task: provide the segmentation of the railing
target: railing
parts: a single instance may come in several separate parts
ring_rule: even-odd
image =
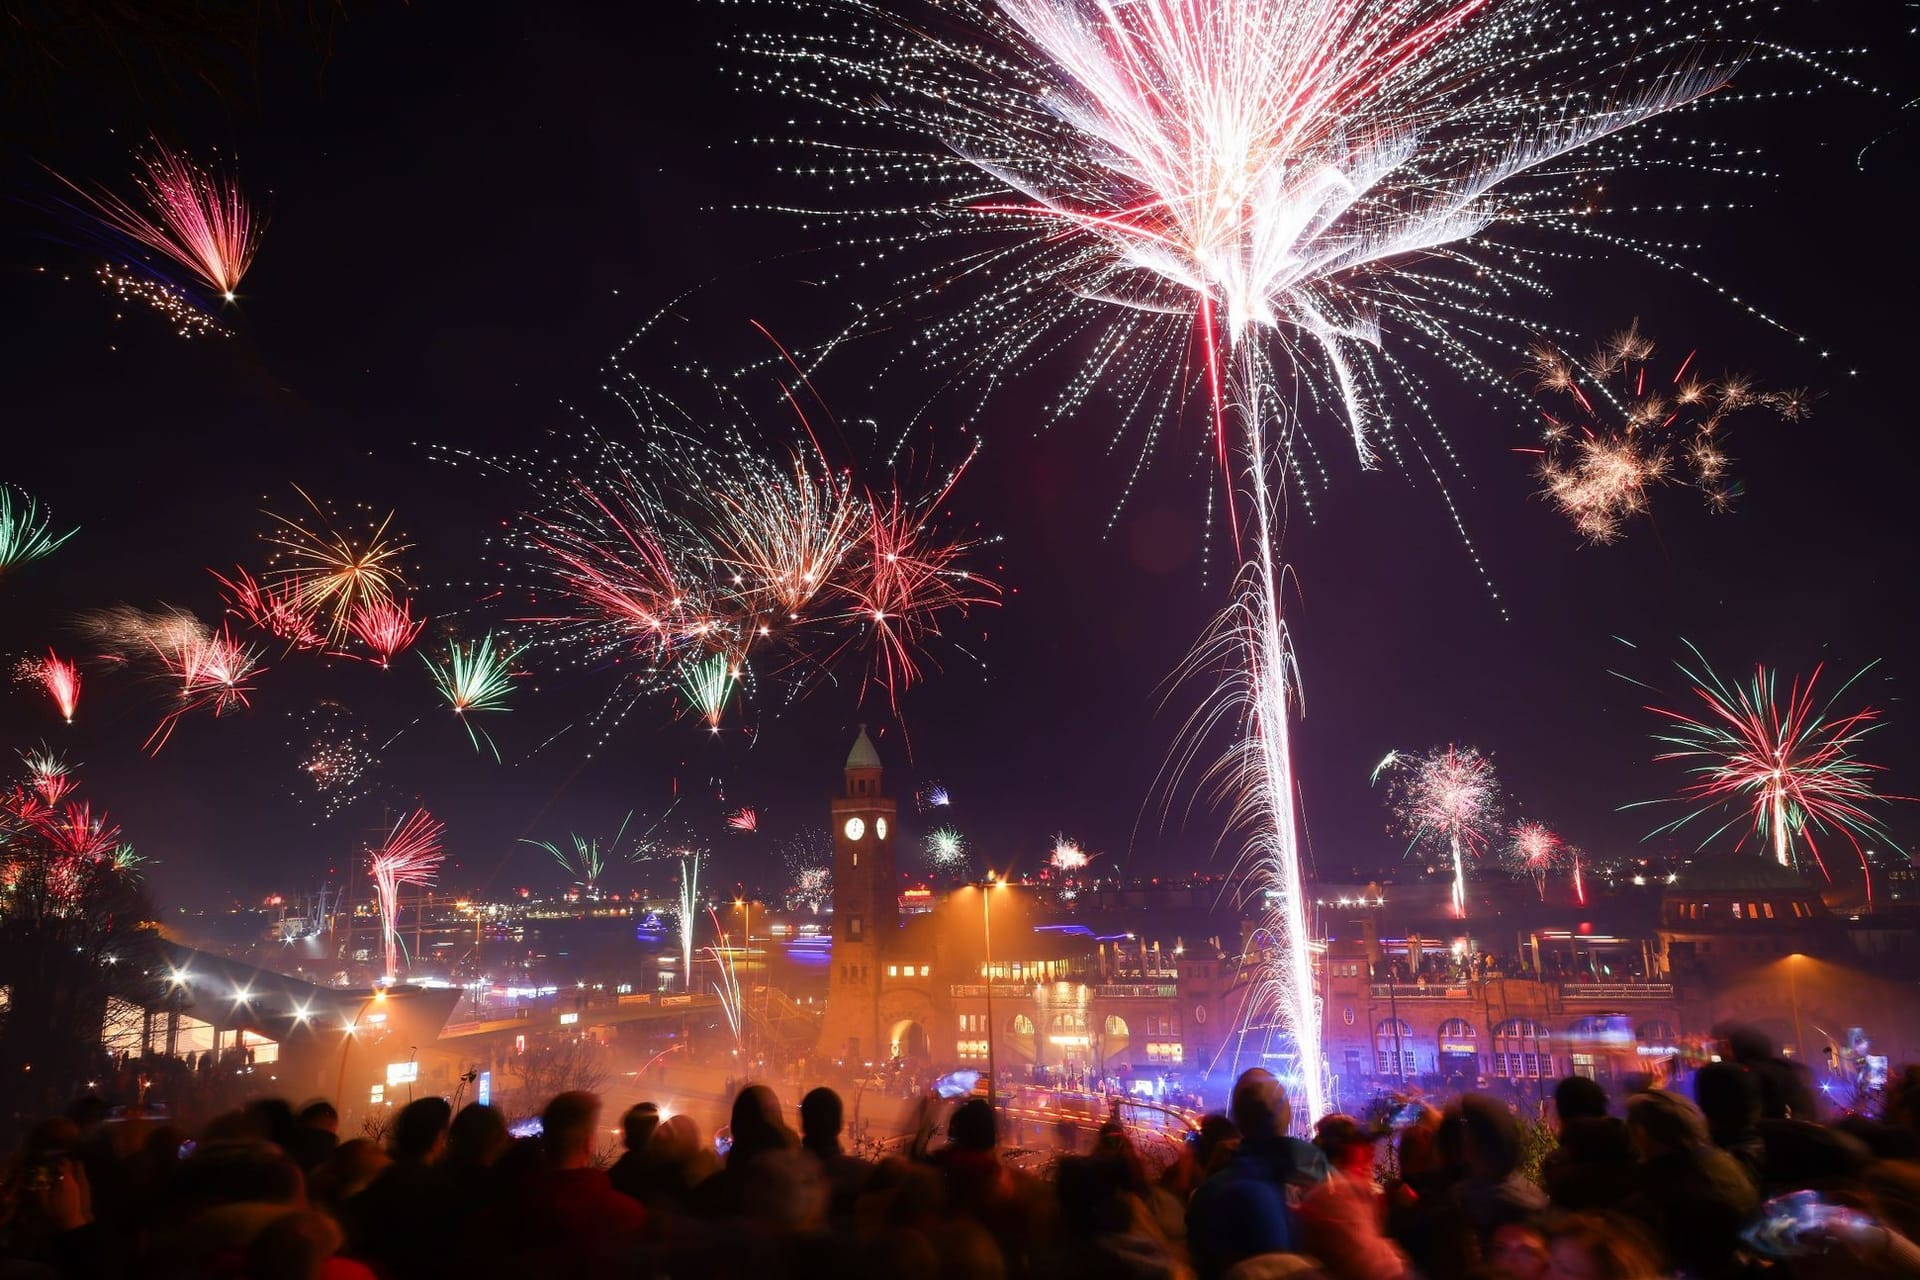
[[[1467,984],[1449,984],[1436,982],[1423,985],[1415,984],[1374,984],[1370,986],[1370,994],[1376,999],[1457,999],[1470,998],[1472,993]]]
[[[1097,998],[1146,998],[1169,999],[1177,998],[1179,994],[1178,983],[1106,983],[1096,987],[1093,992]]]
[[[1562,984],[1559,991],[1563,999],[1638,1000],[1665,1000],[1674,998],[1674,986],[1670,983],[1606,983],[1602,984]]]
[[[1008,984],[994,983],[991,988],[992,997],[1020,999],[1032,997],[1033,991],[1032,984]],[[949,988],[951,998],[983,998],[989,996],[989,987],[985,984],[951,984]]]

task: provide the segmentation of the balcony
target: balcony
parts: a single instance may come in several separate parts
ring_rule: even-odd
[[[1372,984],[1368,990],[1373,998],[1383,1000],[1416,1000],[1465,999],[1473,996],[1469,986],[1463,983],[1459,984],[1430,983],[1424,984]]]
[[[994,983],[989,991],[988,984],[949,984],[950,997],[955,999],[972,998],[986,998],[990,995],[995,998],[1027,999],[1033,997],[1033,984]]]
[[[1128,982],[1101,984],[1094,989],[1094,997],[1105,999],[1114,998],[1125,999],[1134,998],[1175,999],[1179,996],[1178,984],[1173,982]]]
[[[1670,1000],[1674,998],[1674,986],[1670,983],[1606,983],[1602,984],[1561,984],[1560,989],[1561,997],[1566,1000],[1634,1001],[1655,1000]]]

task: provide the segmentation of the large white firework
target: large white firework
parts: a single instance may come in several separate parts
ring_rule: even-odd
[[[1206,405],[1242,572],[1233,603],[1194,658],[1198,670],[1236,648],[1240,745],[1225,766],[1273,914],[1263,991],[1296,1044],[1306,1114],[1326,1109],[1294,819],[1288,719],[1296,685],[1279,603],[1279,494],[1320,464],[1296,414],[1315,405],[1341,420],[1363,466],[1385,454],[1436,476],[1450,451],[1427,414],[1425,384],[1406,356],[1437,357],[1468,376],[1505,387],[1488,346],[1518,347],[1528,300],[1544,292],[1541,229],[1633,247],[1665,263],[1663,246],[1630,242],[1596,219],[1596,189],[1616,168],[1745,167],[1713,144],[1622,132],[1722,87],[1743,58],[1768,51],[1745,37],[1763,3],[1686,1],[1608,10],[1564,0],[975,0],[906,7],[869,0],[816,0],[806,28],[745,36],[762,88],[838,113],[840,125],[800,137],[797,169],[835,191],[834,207],[801,210],[852,219],[862,269],[882,258],[908,264],[892,305],[867,309],[846,336],[917,324],[903,360],[916,370],[943,361],[982,392],[1063,350],[1085,356],[1050,410],[1064,416],[1098,393],[1111,397],[1121,432],[1137,427],[1143,462],[1160,430],[1192,402]],[[931,266],[915,244],[951,237],[950,250]],[[1214,723],[1229,704],[1212,699],[1195,723]]]

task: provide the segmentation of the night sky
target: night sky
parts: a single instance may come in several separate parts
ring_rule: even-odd
[[[550,428],[621,421],[601,387],[607,358],[652,314],[694,288],[663,329],[722,368],[769,354],[750,320],[804,349],[887,283],[842,276],[824,235],[755,206],[789,194],[747,138],[778,130],[783,105],[742,92],[722,37],[766,10],[718,5],[421,3],[357,5],[316,32],[297,15],[214,80],[111,74],[107,56],[48,81],[20,81],[7,112],[1,475],[83,530],[56,555],[0,582],[0,652],[80,651],[73,615],[116,602],[218,611],[208,568],[261,559],[262,503],[291,510],[295,483],[338,504],[397,509],[428,614],[464,618],[512,491],[430,459],[429,446],[533,452]],[[1920,794],[1913,519],[1911,174],[1920,153],[1910,9],[1801,1],[1767,34],[1807,48],[1862,47],[1840,64],[1878,93],[1766,65],[1736,85],[1764,97],[1710,119],[1778,177],[1732,183],[1682,171],[1621,176],[1611,200],[1746,206],[1671,218],[1650,228],[1696,244],[1688,263],[1808,336],[1797,343],[1692,279],[1617,262],[1569,266],[1543,316],[1599,338],[1635,319],[1665,347],[1821,396],[1807,421],[1736,423],[1731,447],[1747,493],[1734,515],[1710,516],[1689,490],[1668,488],[1618,546],[1587,548],[1535,493],[1526,413],[1436,374],[1437,408],[1460,459],[1446,482],[1499,596],[1492,598],[1429,476],[1358,469],[1336,423],[1315,423],[1332,481],[1285,539],[1300,584],[1288,602],[1307,694],[1295,747],[1311,851],[1322,876],[1395,866],[1401,854],[1367,774],[1385,751],[1461,741],[1491,752],[1518,806],[1592,849],[1623,849],[1655,823],[1618,805],[1663,794],[1677,779],[1651,764],[1644,696],[1610,670],[1679,689],[1670,664],[1687,636],[1732,674],[1757,661],[1840,676],[1882,658],[1860,694],[1889,713],[1872,747],[1893,793]],[[537,669],[492,725],[508,763],[477,757],[411,656],[396,671],[273,655],[248,713],[187,720],[157,760],[140,751],[165,702],[126,677],[93,672],[71,728],[25,687],[0,698],[0,747],[58,744],[78,763],[85,790],[157,864],[149,878],[168,908],[312,888],[362,842],[387,808],[423,803],[448,822],[449,885],[498,889],[559,881],[543,855],[513,840],[612,831],[629,808],[654,816],[673,798],[726,859],[724,874],[776,886],[779,837],[819,821],[857,722],[875,727],[896,794],[937,777],[957,801],[947,813],[992,865],[1035,867],[1061,830],[1130,875],[1225,869],[1217,816],[1177,791],[1168,823],[1152,786],[1194,692],[1163,685],[1225,593],[1221,529],[1206,550],[1204,423],[1182,422],[1109,532],[1131,462],[1097,419],[1038,431],[1048,381],[1036,370],[970,421],[930,415],[953,442],[975,431],[987,445],[951,510],[1001,539],[982,560],[1012,591],[968,628],[984,666],[955,651],[904,703],[912,751],[884,704],[843,682],[717,741],[658,700],[596,750],[585,722],[608,691],[604,674]],[[182,341],[139,309],[119,322],[43,166],[125,187],[132,143],[151,129],[195,152],[230,155],[271,216],[227,339]],[[385,753],[379,794],[334,822],[295,802],[297,718],[324,697],[351,707],[379,740],[417,718]],[[900,386],[876,392],[858,351],[825,366],[817,388],[843,419],[898,418],[916,399]],[[729,838],[718,815],[743,803],[760,810],[762,835]],[[1887,817],[1906,848],[1920,835],[1920,809],[1901,803]]]

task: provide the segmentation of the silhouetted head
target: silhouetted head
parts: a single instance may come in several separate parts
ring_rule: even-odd
[[[425,1162],[437,1155],[448,1131],[452,1114],[452,1107],[444,1098],[430,1097],[415,1100],[402,1109],[395,1118],[391,1138],[392,1154],[396,1160]]]
[[[803,1141],[810,1145],[831,1143],[837,1139],[843,1128],[843,1102],[832,1088],[820,1087],[807,1093],[801,1101],[800,1112]]]
[[[493,1107],[478,1102],[466,1104],[453,1119],[448,1134],[447,1153],[448,1159],[467,1166],[490,1167],[506,1150],[511,1140],[503,1115]]]
[[[548,1103],[542,1114],[542,1144],[549,1163],[561,1169],[585,1167],[592,1160],[596,1130],[602,1102],[596,1094],[585,1091],[568,1091],[558,1095]]]
[[[985,1099],[971,1098],[956,1109],[948,1124],[948,1134],[953,1145],[964,1150],[991,1151],[997,1142],[996,1118],[990,1105]]]
[[[1560,1080],[1554,1090],[1555,1111],[1562,1125],[1578,1120],[1602,1118],[1608,1114],[1608,1099],[1605,1091],[1595,1080],[1575,1075]]]
[[[1291,1125],[1291,1107],[1284,1090],[1275,1076],[1264,1068],[1252,1068],[1243,1073],[1236,1081],[1230,1098],[1229,1116],[1246,1141],[1255,1143],[1285,1134]]]
[[[650,1102],[641,1102],[630,1108],[622,1117],[623,1142],[628,1151],[639,1151],[644,1148],[660,1124],[660,1116],[657,1104]]]

